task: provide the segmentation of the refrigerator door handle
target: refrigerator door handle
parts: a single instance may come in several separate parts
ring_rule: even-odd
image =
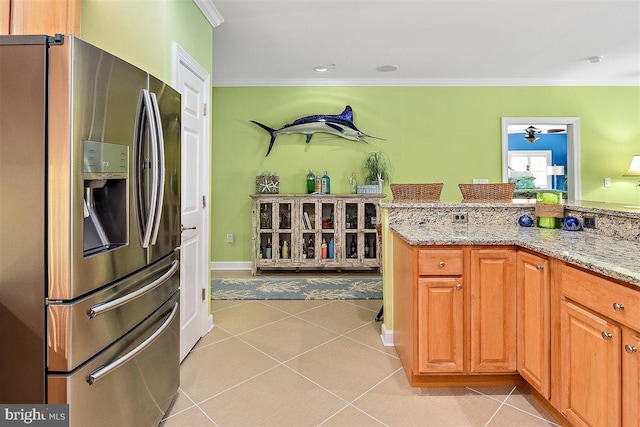
[[[180,303],[176,302],[168,318],[154,333],[129,352],[113,362],[100,367],[89,374],[86,381],[90,386],[94,383],[112,372],[121,366],[141,352],[152,343],[167,329],[178,312],[179,304]]]
[[[158,150],[156,116],[153,112],[154,108],[150,92],[142,88],[139,95],[134,144],[135,189],[136,213],[140,242],[143,248],[148,248],[152,237],[158,196],[157,187],[159,169],[157,165],[158,159]],[[150,144],[149,143],[150,153],[148,165],[145,161],[145,145],[144,136],[146,128],[149,130]],[[144,191],[144,184],[148,185],[150,192],[149,206],[146,218],[145,213],[146,201]],[[151,183],[146,182],[145,168],[149,168],[151,175]]]
[[[160,277],[147,285],[135,291],[121,297],[105,303],[100,303],[90,307],[87,313],[88,317],[92,319],[99,315],[114,309],[123,305],[153,290],[161,285],[171,278],[179,268],[179,260],[174,260],[171,265],[170,269]]]
[[[161,219],[164,193],[165,176],[164,141],[160,111],[155,93],[150,92],[150,98],[153,108],[153,112],[154,116],[157,151],[157,161],[154,162],[157,168],[157,181],[153,184],[157,189],[157,199],[154,208],[155,212],[155,216],[153,224],[153,232],[152,232],[150,244],[155,244],[157,237]]]

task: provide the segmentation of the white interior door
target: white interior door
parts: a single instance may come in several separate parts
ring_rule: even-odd
[[[208,262],[208,228],[209,219],[207,202],[209,186],[209,122],[206,111],[209,99],[209,74],[175,44],[177,69],[174,73],[176,87],[182,96],[181,135],[182,171],[181,194],[182,207],[181,220],[183,227],[181,246],[181,330],[180,361],[184,359],[194,345],[208,331],[208,301],[209,297]]]

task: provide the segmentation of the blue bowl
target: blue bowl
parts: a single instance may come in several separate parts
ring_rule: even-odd
[[[518,218],[518,224],[523,227],[531,227],[533,224],[533,220],[530,216],[525,214]]]
[[[582,225],[578,219],[572,216],[569,216],[563,219],[563,229],[567,231],[578,231],[582,229]]]

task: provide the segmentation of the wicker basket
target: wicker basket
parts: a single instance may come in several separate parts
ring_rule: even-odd
[[[393,202],[436,202],[440,200],[441,191],[443,187],[443,183],[425,183],[421,184],[391,184],[390,186],[393,196]]]
[[[500,183],[498,184],[458,184],[463,197],[463,201],[512,201],[516,183]]]

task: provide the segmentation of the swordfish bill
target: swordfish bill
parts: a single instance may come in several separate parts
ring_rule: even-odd
[[[278,135],[283,134],[287,134],[300,133],[306,135],[306,143],[309,143],[314,134],[319,132],[331,134],[346,139],[368,143],[364,138],[385,139],[373,136],[360,131],[353,123],[353,114],[351,106],[347,105],[342,113],[338,115],[314,115],[302,117],[289,124],[284,125],[278,129],[274,129],[251,119],[251,122],[259,126],[263,129],[269,132],[271,138],[268,150],[265,157],[269,155],[272,149]]]

